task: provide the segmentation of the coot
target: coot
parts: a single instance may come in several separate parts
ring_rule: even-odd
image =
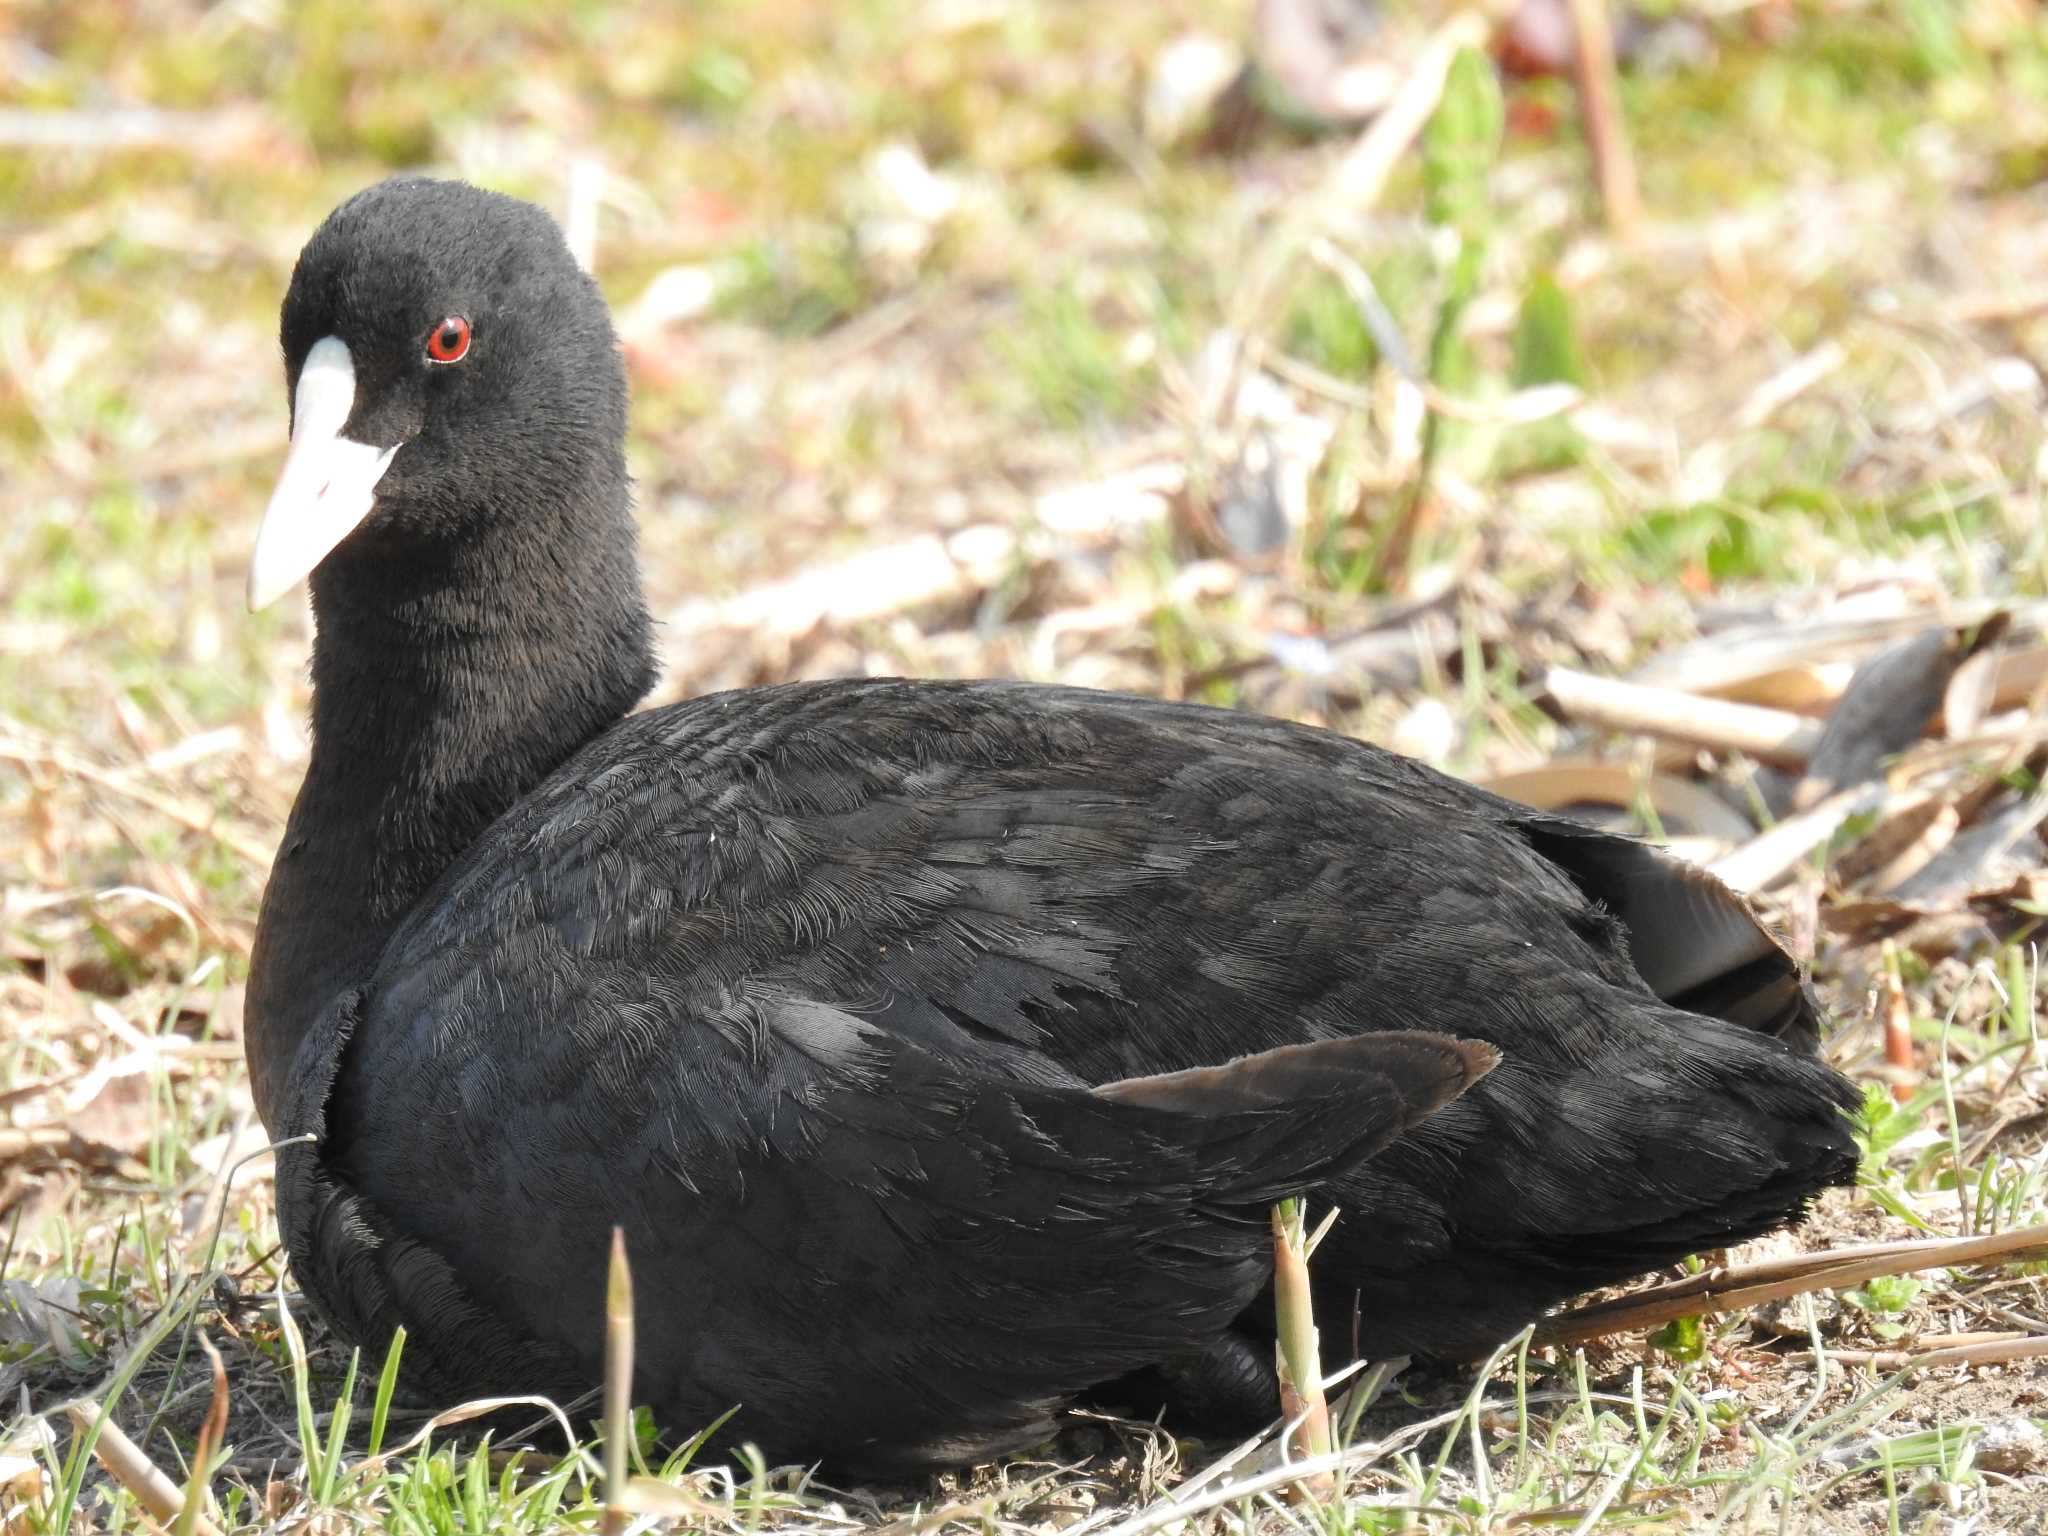
[[[637,1397],[682,1435],[724,1412],[772,1453],[870,1470],[955,1462],[1029,1442],[1073,1396],[1137,1371],[1226,1409],[1268,1384],[1261,1203],[1305,1181],[1345,1212],[1315,1262],[1327,1333],[1375,1353],[1475,1354],[1570,1294],[1785,1224],[1855,1167],[1848,1084],[1812,1057],[1819,1016],[1794,964],[1728,890],[1649,847],[1524,809],[1353,739],[1246,713],[1025,683],[847,680],[747,689],[629,715],[654,678],[624,460],[626,382],[604,302],[541,211],[455,182],[392,180],[336,209],[303,250],[281,312],[293,439],[249,571],[257,605],[309,575],[316,620],[312,757],[263,902],[245,1028],[257,1104],[272,1134],[319,1133],[279,1161],[279,1215],[296,1275],[343,1332],[374,1350],[403,1322],[409,1383],[434,1396],[585,1389],[601,1377],[601,1288],[609,1228],[625,1227],[639,1295]]]

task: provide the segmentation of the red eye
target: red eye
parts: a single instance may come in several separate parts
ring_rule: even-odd
[[[471,341],[471,328],[466,318],[459,316],[448,316],[438,323],[429,335],[426,345],[426,355],[431,362],[446,364],[458,362],[467,354]]]

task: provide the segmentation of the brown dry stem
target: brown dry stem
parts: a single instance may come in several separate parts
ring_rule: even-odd
[[[1733,1311],[1814,1291],[1855,1286],[1877,1277],[1996,1261],[2009,1262],[2038,1253],[2048,1254],[2048,1223],[1985,1237],[1924,1240],[1820,1251],[1790,1259],[1709,1271],[1624,1297],[1567,1310],[1548,1319],[1535,1330],[1534,1343],[1545,1346],[1568,1346],[1657,1327],[1678,1318]]]

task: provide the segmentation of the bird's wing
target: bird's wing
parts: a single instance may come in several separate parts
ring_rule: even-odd
[[[292,1253],[356,1336],[373,1338],[403,1320],[428,1349],[436,1381],[469,1394],[593,1382],[602,1359],[602,1262],[611,1225],[626,1229],[636,1277],[640,1387],[668,1424],[686,1432],[737,1406],[736,1432],[863,1469],[944,1464],[1034,1440],[1073,1392],[1214,1338],[1248,1305],[1268,1274],[1264,1205],[1353,1164],[1453,1097],[1494,1064],[1495,1053],[1438,1036],[1396,1033],[1298,1046],[1211,1068],[1086,1088],[1040,1087],[967,1071],[830,1004],[742,981],[721,1020],[668,1016],[666,1044],[627,1076],[594,1059],[576,1082],[502,1058],[488,1112],[459,1101],[476,1081],[461,1050],[426,1061],[378,1043],[403,992],[373,994],[344,1062],[325,1158],[294,1160]],[[463,1010],[445,998],[413,1023],[459,1024]]]

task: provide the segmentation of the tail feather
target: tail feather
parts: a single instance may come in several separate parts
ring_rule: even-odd
[[[1710,872],[1648,844],[1562,819],[1532,813],[1515,818],[1516,828],[1537,852],[1564,872],[1588,899],[1598,903],[1622,922],[1635,971],[1662,1001],[1773,1036],[1803,1051],[1817,1050],[1823,1017],[1798,964],[1738,894]]]

